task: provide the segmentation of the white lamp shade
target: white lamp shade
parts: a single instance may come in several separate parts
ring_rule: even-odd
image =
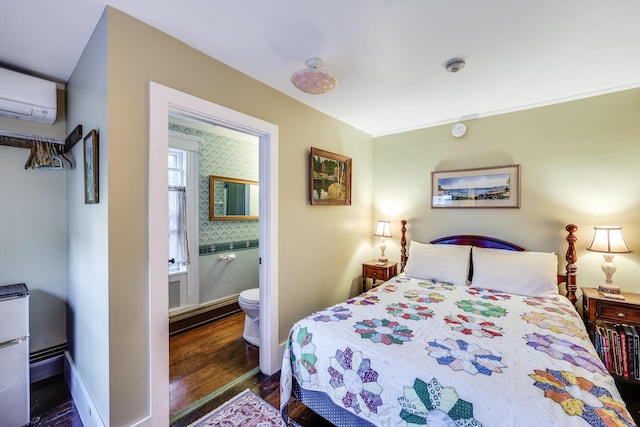
[[[388,237],[392,237],[390,230],[390,221],[378,221],[376,231],[374,234],[375,236]]]
[[[604,262],[600,265],[605,275],[605,284],[600,284],[598,288],[600,292],[619,294],[621,288],[613,283],[613,275],[617,268],[613,261],[614,253],[626,253],[631,252],[624,239],[621,226],[595,226],[593,239],[587,250],[603,253]]]
[[[624,239],[621,226],[594,226],[594,236],[590,245],[587,250],[606,253],[627,253],[631,251]]]

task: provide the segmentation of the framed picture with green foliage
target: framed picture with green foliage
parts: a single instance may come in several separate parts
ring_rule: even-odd
[[[312,147],[310,154],[310,200],[312,205],[351,205],[351,175],[352,159],[348,157],[320,149]]]

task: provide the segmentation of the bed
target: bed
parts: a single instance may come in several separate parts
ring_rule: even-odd
[[[479,236],[451,236],[424,243],[411,241],[407,251],[406,221],[402,221],[401,274],[360,295],[312,314],[296,323],[291,329],[284,356],[281,374],[281,413],[287,422],[290,396],[295,398],[337,426],[566,426],[635,426],[611,377],[602,364],[589,340],[583,323],[575,309],[576,278],[575,225],[568,225],[565,274],[557,275],[557,257],[554,253],[531,252],[505,241]],[[562,282],[567,296],[560,295],[557,285]]]

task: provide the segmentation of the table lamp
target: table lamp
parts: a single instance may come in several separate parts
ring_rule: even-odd
[[[603,253],[604,261],[601,266],[606,278],[605,283],[599,285],[598,290],[601,292],[616,294],[620,294],[620,290],[619,286],[613,284],[612,277],[617,268],[613,261],[614,253],[627,253],[631,252],[624,239],[621,226],[595,226],[593,239],[587,250]]]
[[[390,221],[385,221],[379,220],[377,224],[376,232],[373,234],[376,236],[380,236],[381,238],[379,247],[381,251],[381,255],[378,259],[379,262],[386,262],[389,260],[385,256],[386,245],[385,240],[386,237],[391,237],[390,226]]]

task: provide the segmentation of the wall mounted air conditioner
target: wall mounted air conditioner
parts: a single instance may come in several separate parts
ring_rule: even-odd
[[[56,84],[53,82],[0,68],[0,115],[15,118],[49,124],[53,124],[56,119],[57,109]]]

